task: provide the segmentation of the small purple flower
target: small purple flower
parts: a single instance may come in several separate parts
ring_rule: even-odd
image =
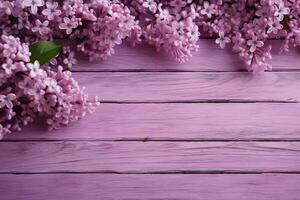
[[[209,2],[205,1],[203,5],[204,8],[202,9],[200,13],[203,15],[205,15],[209,18],[211,18],[215,11],[214,9],[214,5],[213,4],[209,4]]]
[[[258,40],[257,36],[253,36],[252,39],[247,41],[247,45],[250,46],[250,52],[252,53],[256,51],[257,47],[261,47],[265,44],[263,43],[265,42]]]
[[[11,59],[9,59],[6,61],[7,62],[1,65],[2,70],[3,68],[4,70],[7,75],[11,75],[12,74],[12,70],[16,69],[15,68],[15,65]]]
[[[20,47],[16,56],[16,60],[17,59],[21,60],[25,62],[29,62],[30,60],[31,53],[30,53],[28,45],[24,44],[23,43]]]
[[[18,51],[18,40],[17,40],[12,36],[11,35],[9,36],[2,35],[1,39],[5,41],[3,45],[2,44],[3,48],[3,52],[2,53],[4,57],[11,58],[15,58],[16,55],[15,55]]]
[[[171,16],[168,10],[166,9],[162,9],[162,4],[159,4],[158,9],[159,12],[158,13],[156,16],[159,20],[165,21],[169,21],[171,20]]]
[[[59,24],[59,28],[63,30],[66,30],[66,32],[68,35],[72,33],[72,30],[78,27],[78,23],[76,22],[75,22],[67,17],[66,16],[63,20],[63,21],[64,22]]]
[[[12,101],[16,99],[16,95],[12,93],[11,93],[7,95],[0,95],[0,107],[1,109],[5,107],[9,108],[10,109],[14,108],[13,107],[13,105]]]
[[[40,69],[40,65],[38,61],[35,61],[33,64],[29,63],[28,62],[27,66],[29,70],[29,76],[33,78],[37,77],[38,76],[44,77],[46,76],[46,72],[44,70]]]
[[[219,34],[219,38],[217,38],[215,42],[217,43],[215,44],[219,44],[222,49],[225,48],[226,43],[230,43],[231,41],[229,37],[225,37],[225,35],[223,31],[220,31]]]
[[[49,27],[48,29],[49,21],[45,20],[46,21],[42,22],[38,19],[36,20],[36,24],[33,28],[32,26],[32,30],[33,32],[37,32],[41,35],[45,35],[49,33],[50,31]]]
[[[61,88],[58,84],[57,81],[51,78],[47,78],[44,82],[45,86],[46,84],[47,90],[48,92],[53,93],[57,93],[61,92]]]
[[[143,7],[148,8],[151,12],[155,13],[157,9],[157,2],[156,4],[155,0],[144,0],[143,5],[142,3]]]
[[[26,7],[30,7],[31,9],[31,13],[33,14],[37,14],[38,8],[39,7],[43,6],[44,4],[44,0],[23,0],[23,6]]]
[[[269,27],[267,31],[268,34],[272,33],[277,34],[278,32],[278,30],[282,30],[283,29],[283,25],[278,21],[280,20],[275,19],[277,20],[271,21],[271,19],[268,23]]]
[[[48,17],[46,18],[49,20],[53,20],[55,16],[59,16],[61,14],[61,10],[58,9],[58,3],[56,2],[46,2],[46,6],[47,8],[42,11],[42,14]]]
[[[290,13],[290,10],[287,6],[286,8],[283,2],[282,2],[278,5],[278,9],[274,14],[274,16],[278,18],[279,21],[282,21],[284,19],[284,15],[286,15]]]
[[[69,56],[63,60],[63,63],[67,65],[68,67],[69,68],[70,68],[75,64],[77,63],[77,59],[76,61],[74,52],[70,52],[72,53],[69,53]]]
[[[174,22],[172,22],[172,26],[171,28],[174,33],[181,35],[184,33],[185,26],[183,22],[172,21]]]
[[[188,38],[192,41],[193,41],[197,42],[199,38],[200,34],[199,31],[198,26],[195,25],[194,27],[193,25],[187,33],[187,38]]]

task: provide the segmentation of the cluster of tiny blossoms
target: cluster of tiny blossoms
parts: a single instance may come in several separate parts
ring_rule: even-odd
[[[268,70],[272,67],[267,63],[267,59],[271,58],[271,46],[267,44],[268,39],[279,38],[283,40],[282,50],[286,51],[291,45],[296,46],[300,44],[300,0],[66,0],[62,1],[48,0],[0,0],[0,31],[20,37],[22,41],[31,42],[42,39],[53,40],[60,40],[65,42],[64,54],[57,59],[61,64],[70,66],[75,62],[73,50],[76,50],[85,54],[91,59],[102,59],[114,53],[114,46],[119,44],[124,40],[129,40],[133,43],[145,42],[171,54],[178,61],[183,62],[190,58],[199,47],[197,42],[201,32],[203,36],[217,37],[216,44],[223,48],[228,44],[242,57],[249,71],[259,71]]]
[[[70,71],[64,71],[62,66],[58,66],[55,70],[49,67],[41,68],[37,60],[35,63],[29,63],[30,52],[27,44],[21,42],[19,38],[2,34],[0,40],[0,138],[4,135],[9,133],[15,130],[19,130],[38,117],[44,119],[50,130],[55,129],[68,124],[73,121],[75,121],[82,117],[88,112],[92,112],[98,103],[97,99],[92,100],[88,100],[88,97],[71,76]]]
[[[198,49],[197,42],[201,32],[204,37],[207,36],[216,38],[215,43],[223,49],[228,44],[245,62],[246,66],[249,71],[259,71],[270,70],[272,66],[267,63],[267,59],[271,59],[271,47],[268,43],[268,39],[279,38],[283,40],[282,50],[287,51],[290,45],[295,46],[300,45],[300,0],[169,0],[122,0],[123,3],[128,6],[132,13],[139,22],[141,29],[143,39],[147,42],[165,50],[173,55],[180,61],[184,61],[192,55],[190,53]]]
[[[116,44],[121,44],[124,39],[131,36],[132,32],[138,29],[137,23],[131,15],[129,9],[117,1],[97,0],[84,1],[82,0],[66,0],[62,1],[42,0],[14,0],[8,1],[4,0],[0,0],[0,32],[10,35],[14,35],[18,37],[23,41],[32,43],[36,41],[45,40],[56,40],[63,44],[64,48],[64,54],[55,60],[61,64],[70,66],[75,63],[74,54],[75,50],[86,55],[91,59],[103,59],[114,53],[114,48]]]

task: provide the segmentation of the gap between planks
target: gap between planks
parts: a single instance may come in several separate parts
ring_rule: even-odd
[[[122,101],[110,101],[108,100],[100,101],[101,104],[192,104],[216,104],[235,103],[299,103],[299,101],[291,99],[289,100],[270,100],[266,99],[258,100],[236,99],[195,99],[193,100],[164,100],[158,101],[160,100],[139,101],[130,101],[126,100]]]
[[[97,72],[102,73],[106,72],[109,73],[141,73],[145,72],[162,73],[166,73],[170,72],[173,73],[192,72],[211,73],[228,73],[237,72],[242,73],[253,74],[253,72],[251,72],[245,69],[235,70],[220,71],[216,70],[198,70],[178,69],[171,69],[167,70],[161,69],[123,69],[125,70],[119,69],[115,69],[101,70],[101,66],[96,68],[100,68],[100,69],[95,71],[93,70],[79,70],[75,67],[72,71],[73,74],[86,72],[90,72],[97,73]],[[289,72],[300,72],[300,65],[299,68],[291,69],[286,69],[278,68],[267,71],[261,72],[257,72],[260,73],[270,73],[274,72],[278,73]]]
[[[87,142],[146,142],[173,142],[177,143],[184,142],[199,142],[197,143],[206,142],[222,142],[226,143],[237,142],[286,142],[293,142],[297,143],[300,142],[300,139],[283,138],[283,139],[261,138],[255,138],[243,139],[239,138],[235,139],[224,139],[216,138],[204,139],[194,138],[196,139],[190,138],[185,139],[163,138],[129,138],[131,139],[126,138],[122,139],[123,138],[115,139],[67,139],[69,138],[63,139],[48,139],[44,138],[34,139],[7,139],[3,138],[5,139],[0,140],[0,144],[4,142],[20,143],[29,142],[29,143],[34,142]]]
[[[91,174],[100,175],[110,174],[115,175],[169,175],[222,175],[294,175],[300,175],[300,171],[244,171],[216,170],[174,170],[172,171],[157,171],[141,172],[135,171],[137,172],[132,172],[104,171],[88,171],[82,172],[66,171],[62,171],[40,172],[25,172],[27,171],[21,172],[0,172],[0,176],[3,175],[65,175],[63,174],[70,175],[87,175]]]

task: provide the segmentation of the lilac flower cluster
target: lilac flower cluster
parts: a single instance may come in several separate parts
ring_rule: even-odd
[[[197,51],[200,32],[205,36],[217,37],[216,42],[222,48],[229,44],[241,57],[250,71],[260,71],[272,69],[266,60],[271,58],[271,46],[266,44],[268,39],[279,38],[283,40],[282,50],[286,52],[291,45],[296,46],[300,44],[300,25],[299,21],[300,7],[300,0],[67,0],[63,1],[45,0],[0,0],[0,31],[8,35],[16,35],[26,42],[32,42],[43,39],[50,40],[60,40],[66,43],[63,56],[58,57],[56,61],[63,65],[71,66],[75,62],[73,50],[81,52],[91,59],[103,59],[114,53],[114,47],[126,39],[134,44],[144,42],[153,45],[159,50],[167,51],[180,62],[185,61],[191,57],[193,52]]]
[[[245,63],[249,71],[259,71],[270,70],[271,66],[265,61],[271,58],[271,46],[266,44],[268,39],[279,38],[283,40],[282,50],[287,51],[290,45],[296,46],[300,45],[300,0],[172,0],[168,1],[162,0],[122,0],[123,3],[129,7],[136,20],[138,20],[141,28],[141,34],[145,41],[169,52],[179,61],[184,61],[191,56],[191,52],[197,50],[197,42],[199,38],[200,32],[205,36],[217,38],[215,42],[222,48],[229,44],[239,55]]]
[[[19,130],[38,117],[43,118],[48,125],[50,130],[58,128],[77,120],[82,117],[88,112],[92,112],[98,103],[97,99],[89,100],[88,97],[71,76],[70,71],[64,71],[61,65],[55,71],[49,67],[41,68],[38,61],[29,64],[30,56],[29,49],[27,43],[21,43],[20,39],[10,35],[10,36],[3,34],[0,39],[0,127],[0,137],[15,130]]]
[[[200,35],[199,28],[195,21],[199,15],[196,10],[194,4],[192,5],[192,1],[162,1],[146,0],[147,1],[138,0],[128,1],[121,1],[128,6],[138,23],[140,29],[137,29],[143,41],[154,46],[159,50],[163,50],[170,53],[173,56],[179,61],[182,62],[186,61],[191,56],[193,51],[197,51],[198,47],[197,42]]]
[[[89,56],[90,59],[103,59],[114,53],[114,46],[121,43],[124,39],[132,35],[132,32],[139,28],[133,16],[130,15],[130,10],[120,3],[114,1],[104,0],[89,0],[91,1],[75,0],[56,1],[48,0],[16,0],[10,1],[4,0],[0,0],[0,33],[20,37],[21,41],[33,43],[42,40],[55,40],[63,43],[64,49],[64,55],[56,59],[60,64],[71,66],[75,61],[73,58],[75,50]]]

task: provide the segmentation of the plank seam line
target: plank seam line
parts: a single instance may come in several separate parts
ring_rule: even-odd
[[[16,172],[18,171],[6,172],[0,172],[0,175],[38,175],[57,174],[117,174],[121,175],[134,174],[138,175],[147,174],[159,175],[168,174],[200,174],[198,175],[205,174],[225,175],[230,174],[234,175],[249,174],[300,174],[300,171],[239,171],[219,170],[175,170],[171,171],[130,171],[126,172],[110,171],[87,171],[83,172],[69,171],[61,171],[39,172],[28,172],[24,171]]]
[[[265,143],[269,142],[271,143],[275,142],[296,143],[300,142],[300,139],[272,139],[268,138],[246,139],[220,139],[216,138],[208,139],[192,139],[194,138],[188,139],[174,139],[170,138],[166,139],[146,138],[128,138],[121,139],[123,138],[117,139],[64,139],[49,139],[40,138],[36,139],[4,139],[0,141],[0,145],[2,143],[25,143],[36,142],[40,143],[65,142],[145,142],[179,142],[177,143],[186,142],[194,143],[207,142],[211,143],[218,142],[227,142],[229,143],[234,142],[245,143],[258,142]]]
[[[202,35],[204,36],[200,36],[199,39],[200,40],[214,40],[218,38],[218,37],[211,36],[207,35]],[[285,41],[285,39],[283,38],[269,38],[271,39],[267,39],[267,41]]]
[[[100,101],[100,103],[105,104],[222,104],[229,103],[227,104],[244,103],[261,103],[265,104],[274,103],[280,103],[284,104],[289,103],[299,103],[299,101],[295,100],[252,100],[234,99],[196,99],[192,100],[160,100],[162,101],[156,100],[141,101],[135,100],[124,100],[120,101],[112,100],[106,100]]]
[[[175,70],[169,69],[171,70],[164,69],[166,70],[144,69],[122,69],[118,70],[72,70],[72,73],[118,73],[147,73],[151,72],[156,73],[186,73],[184,72],[193,73],[247,73],[252,74],[252,72],[248,72],[247,70],[240,69],[242,70],[223,70],[225,71],[218,70],[220,71],[214,70]],[[276,68],[278,69],[274,69],[271,71],[266,71],[263,73],[275,73],[294,72],[300,72],[300,69],[286,68]]]

